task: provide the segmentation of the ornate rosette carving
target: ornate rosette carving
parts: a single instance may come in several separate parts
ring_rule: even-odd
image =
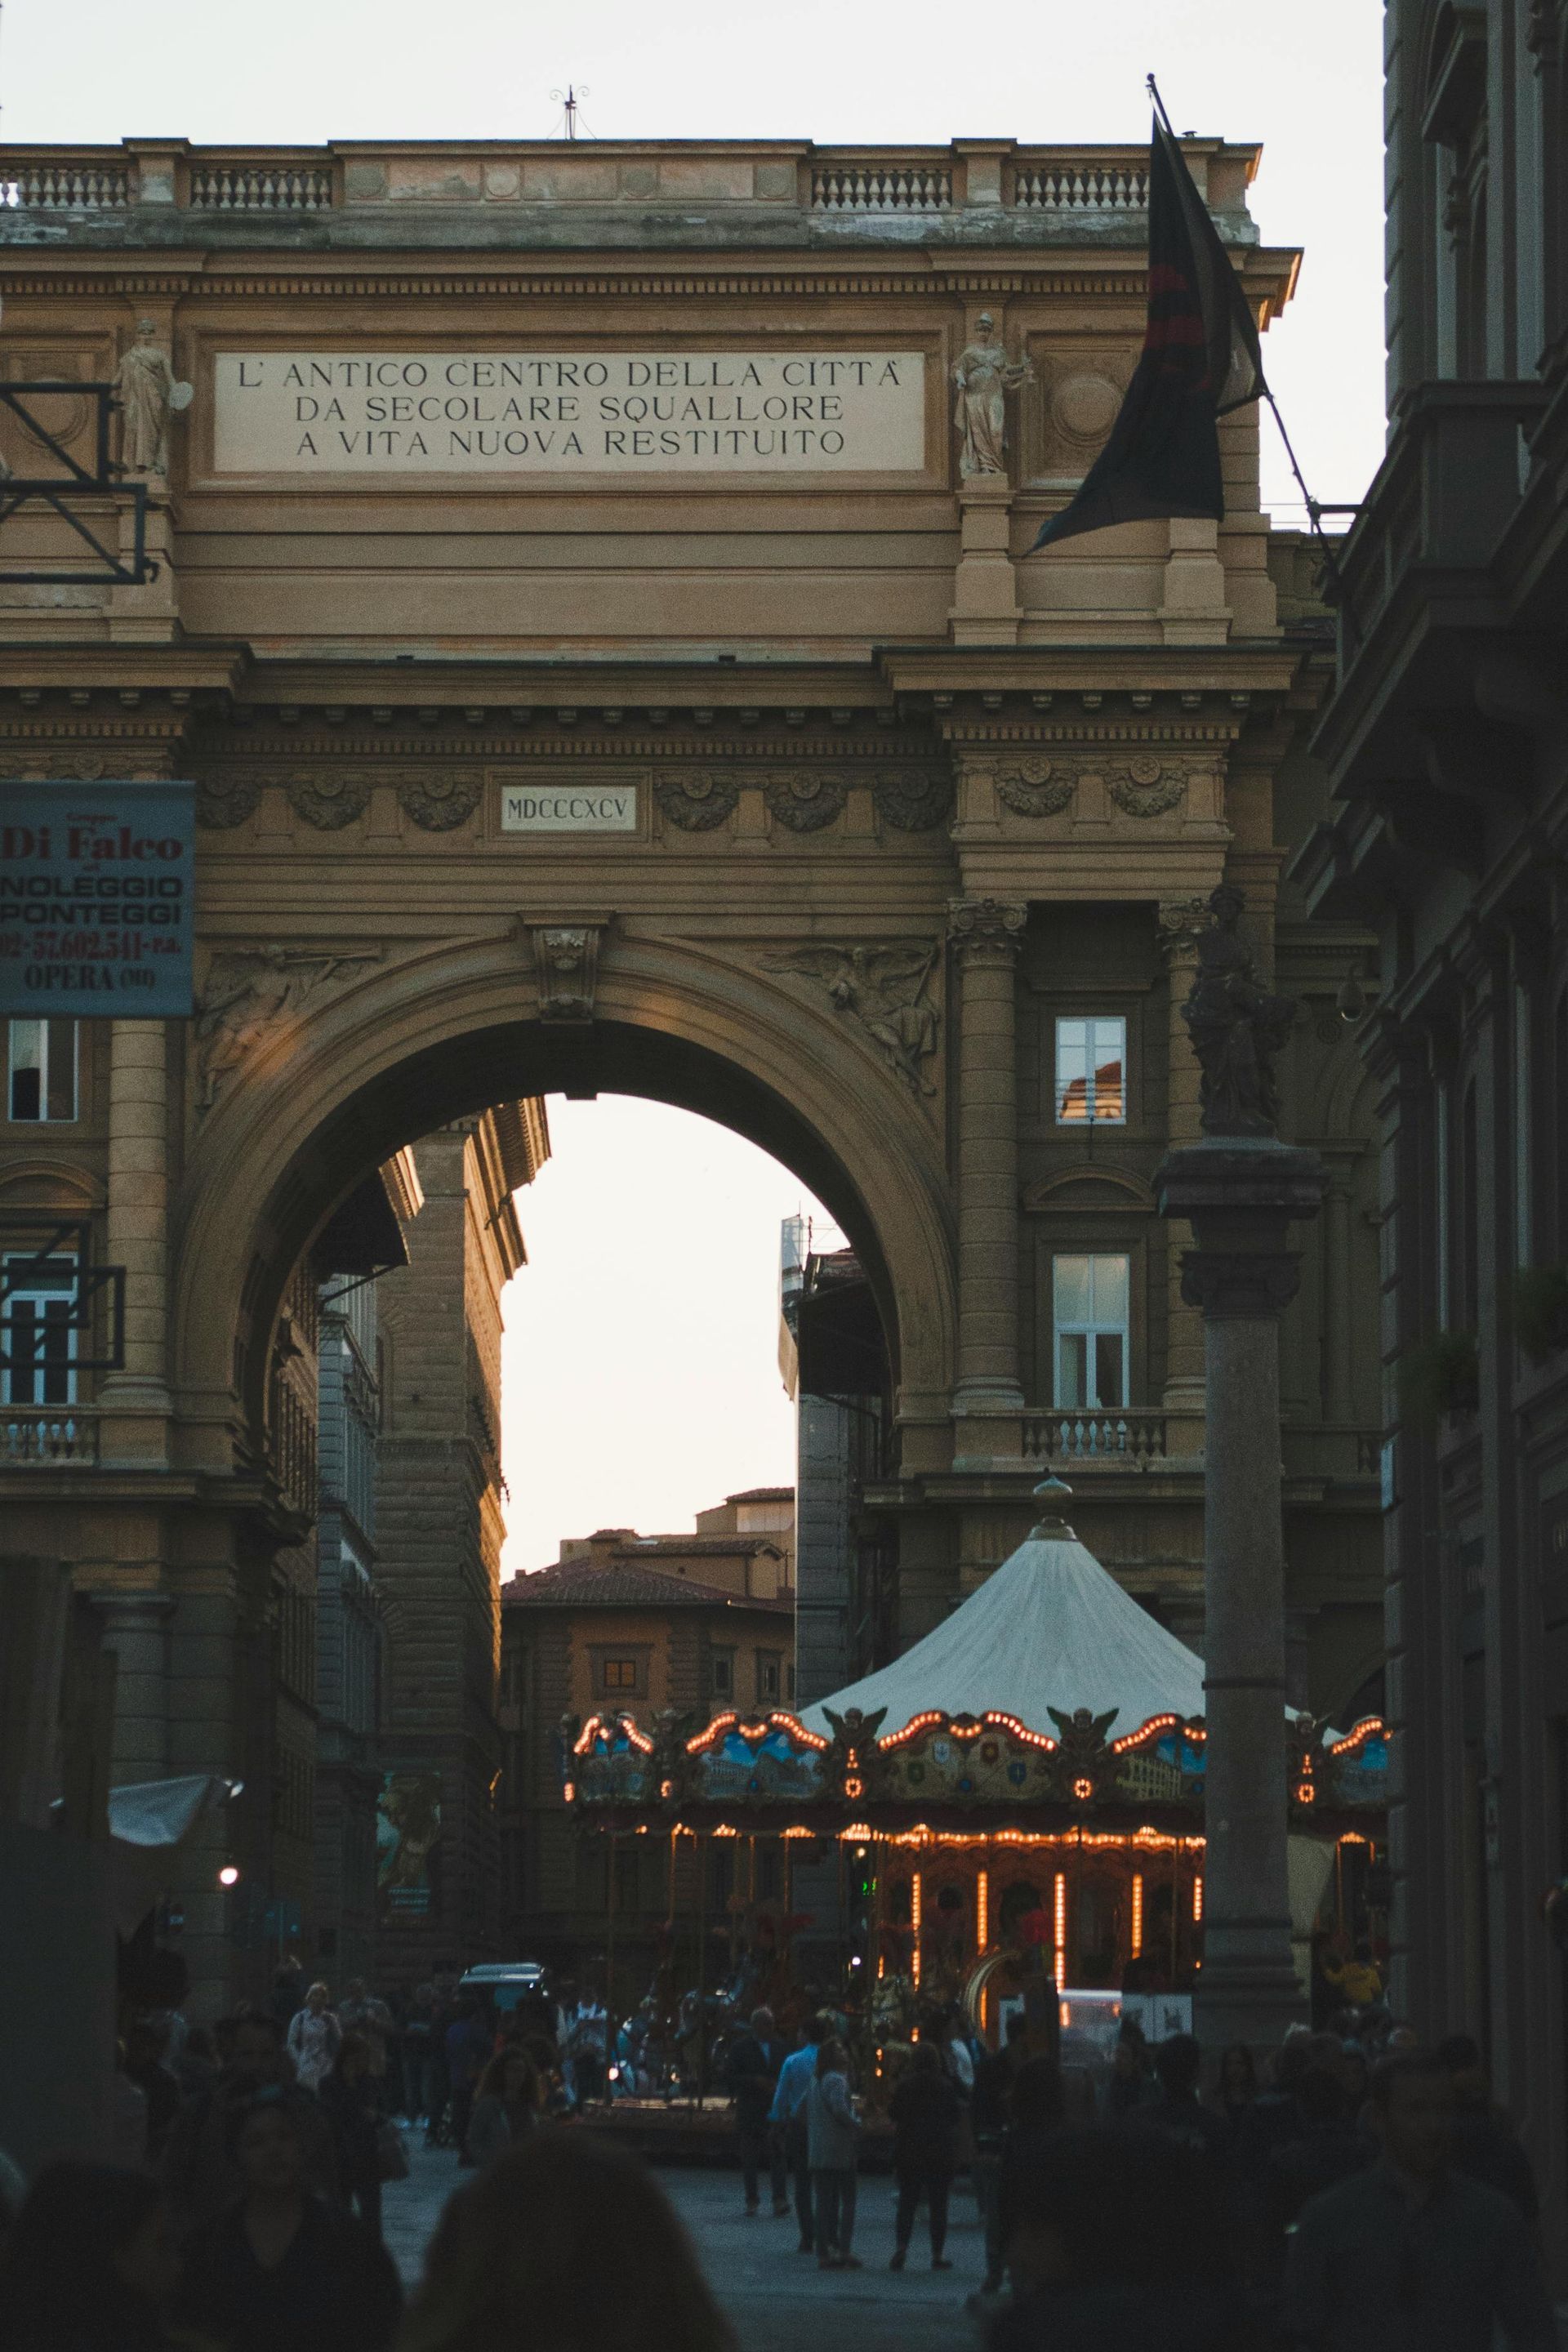
[[[429,831],[451,831],[468,821],[479,803],[483,789],[483,774],[478,772],[451,772],[430,771],[399,780],[396,788],[399,805],[416,825]]]
[[[1156,758],[1138,758],[1122,767],[1106,770],[1106,780],[1110,797],[1126,814],[1144,819],[1165,814],[1184,803],[1187,780],[1180,769],[1167,773]]]
[[[763,780],[763,796],[773,815],[788,829],[799,833],[812,832],[831,824],[846,807],[848,788],[844,779],[822,769],[804,767],[774,771]]]
[[[327,774],[289,779],[287,787],[288,799],[297,816],[316,829],[333,830],[342,829],[363,813],[370,798],[372,779],[362,774]]]
[[[736,806],[740,789],[735,778],[709,769],[672,768],[655,773],[654,793],[663,813],[678,828],[696,832],[710,830],[724,823]]]
[[[254,814],[261,800],[262,785],[258,779],[241,775],[223,774],[197,779],[195,808],[197,824],[207,829],[226,830],[238,826]]]
[[[933,829],[946,818],[953,803],[951,779],[937,772],[910,769],[881,771],[872,780],[873,799],[879,817],[885,824],[898,830],[916,832]]]
[[[998,796],[1015,813],[1037,818],[1061,814],[1071,803],[1077,780],[1074,774],[1056,770],[1050,759],[1043,755],[1028,755],[997,763],[991,772]]]

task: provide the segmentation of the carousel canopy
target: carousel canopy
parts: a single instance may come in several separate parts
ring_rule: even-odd
[[[1123,1590],[1067,1527],[1046,1521],[943,1623],[894,1663],[802,1710],[802,1721],[821,1734],[829,1732],[828,1712],[888,1710],[877,1736],[885,1739],[924,1713],[1013,1715],[1030,1731],[1055,1738],[1060,1717],[1085,1707],[1096,1717],[1115,1712],[1104,1736],[1121,1739],[1163,1714],[1184,1720],[1205,1714],[1204,1663]]]

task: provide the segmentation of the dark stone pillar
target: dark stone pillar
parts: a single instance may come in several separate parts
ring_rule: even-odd
[[[1274,2046],[1306,2007],[1291,1957],[1287,1848],[1286,1643],[1278,1318],[1298,1286],[1297,1257],[1286,1245],[1289,1223],[1317,1215],[1326,1180],[1319,1157],[1270,1138],[1217,1135],[1169,1155],[1155,1178],[1161,1214],[1189,1220],[1197,1246],[1183,1256],[1183,1295],[1204,1312],[1205,1363],[1205,1658],[1206,1726],[1205,1958],[1194,2011],[1198,2033],[1212,2053],[1237,2040],[1258,2051]]]

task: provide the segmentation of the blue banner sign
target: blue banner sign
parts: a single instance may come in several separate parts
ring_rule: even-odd
[[[183,1019],[193,1013],[195,787],[189,782],[26,783],[0,782],[0,1015]]]

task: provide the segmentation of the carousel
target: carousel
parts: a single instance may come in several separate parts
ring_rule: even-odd
[[[1015,2002],[1067,2028],[1098,2011],[1108,2024],[1142,2006],[1152,2036],[1184,2024],[1204,1948],[1204,1663],[1123,1591],[1060,1518],[1049,1517],[945,1622],[892,1664],[796,1714],[726,1710],[703,1726],[665,1713],[646,1729],[623,1714],[563,1726],[564,1794],[584,1833],[668,1841],[672,1927],[677,1885],[706,1886],[709,1842],[732,1840],[731,1957],[751,1963],[746,1997],[779,1998],[791,1982],[792,1947],[807,1941],[817,1983],[836,1961],[843,2002],[888,2040],[922,2011],[961,2001],[987,2039]],[[1316,1927],[1378,1931],[1369,1906],[1384,1830],[1387,1756],[1384,1723],[1370,1717],[1340,1733],[1303,1715],[1285,1714],[1292,1916],[1305,1993]],[[758,1905],[759,1859],[772,1841],[781,1862],[764,1874],[783,1892],[773,1906]],[[1051,1511],[1068,1491],[1050,1479],[1037,1492]],[[679,1866],[694,1841],[697,1873]]]

